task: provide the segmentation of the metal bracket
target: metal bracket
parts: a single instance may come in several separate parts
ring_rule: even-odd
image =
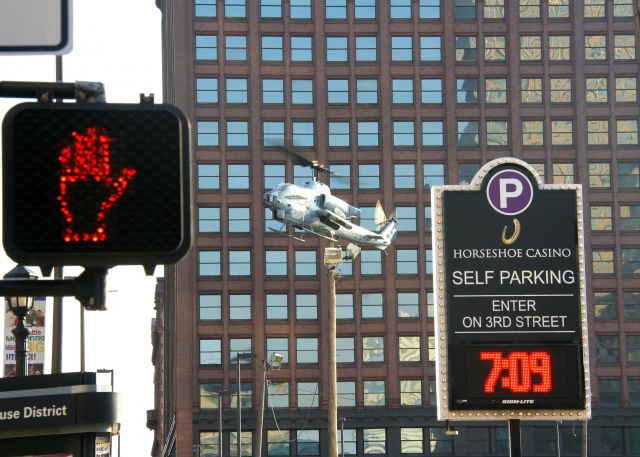
[[[106,102],[106,98],[104,86],[101,82],[78,81],[74,83],[52,82],[0,81],[0,98],[35,98],[41,102],[51,102],[55,99],[74,99],[78,102]]]
[[[35,280],[9,279],[0,280],[0,296],[8,297],[11,296],[51,296],[56,297],[73,296],[79,301],[83,307],[89,310],[106,310],[106,282],[107,268],[87,268],[84,272],[77,277],[72,279]]]

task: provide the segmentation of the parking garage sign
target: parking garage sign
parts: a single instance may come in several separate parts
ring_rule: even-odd
[[[496,159],[482,167],[468,186],[435,186],[432,190],[433,249],[436,254],[434,284],[437,312],[436,328],[437,354],[438,418],[443,420],[540,419],[586,419],[590,418],[587,330],[582,218],[581,186],[577,184],[545,185],[530,165],[518,159]]]

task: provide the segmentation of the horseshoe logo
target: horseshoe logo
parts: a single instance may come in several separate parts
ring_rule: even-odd
[[[506,238],[507,226],[505,225],[502,232],[502,242],[506,245],[510,245],[514,243],[518,238],[520,234],[521,225],[518,219],[514,217],[513,222],[514,228],[513,233],[510,238]]]

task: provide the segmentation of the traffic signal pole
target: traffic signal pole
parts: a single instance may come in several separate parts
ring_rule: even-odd
[[[104,86],[101,82],[89,82],[79,81],[74,83],[50,82],[0,81],[0,98],[35,98],[40,101],[44,102],[53,101],[53,99],[75,99],[76,101],[97,102],[106,102]]]

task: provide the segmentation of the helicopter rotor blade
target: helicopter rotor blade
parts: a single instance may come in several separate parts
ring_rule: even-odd
[[[380,201],[378,200],[376,204],[376,206],[374,214],[374,221],[378,226],[379,227],[386,223],[387,219],[385,213],[383,209]]]

